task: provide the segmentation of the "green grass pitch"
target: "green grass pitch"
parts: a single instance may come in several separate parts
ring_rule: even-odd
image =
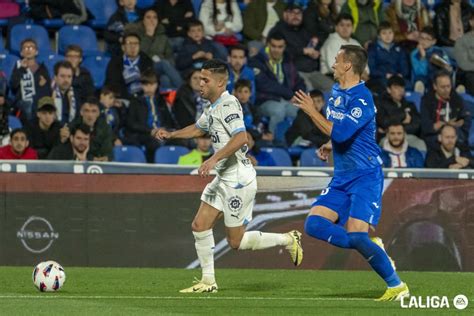
[[[401,277],[408,283],[413,295],[430,296],[438,296],[447,295],[451,306],[450,310],[401,309],[399,302],[375,302],[371,300],[384,292],[384,284],[372,271],[331,271],[283,270],[222,269],[216,271],[219,288],[219,292],[214,294],[179,294],[178,290],[191,285],[193,278],[200,275],[200,270],[166,269],[105,268],[65,268],[67,277],[64,287],[58,293],[40,293],[34,287],[31,279],[32,267],[0,267],[0,315],[192,315],[197,314],[208,315],[378,315],[439,314],[474,314],[474,273],[400,272]],[[469,306],[463,311],[457,311],[452,304],[452,298],[458,294],[464,294],[470,299]]]

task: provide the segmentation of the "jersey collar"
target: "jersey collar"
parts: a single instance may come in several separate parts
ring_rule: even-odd
[[[226,89],[226,91],[224,91],[216,101],[210,105],[211,109],[213,109],[218,105],[222,98],[229,95],[229,93]]]

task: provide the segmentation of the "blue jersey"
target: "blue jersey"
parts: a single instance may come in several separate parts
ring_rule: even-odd
[[[364,82],[362,82],[348,89],[341,89],[338,84],[334,85],[331,96],[329,99],[326,113],[328,120],[333,121],[333,126],[331,137],[333,149],[334,165],[334,171],[336,175],[341,173],[367,171],[382,166],[382,160],[380,157],[381,151],[375,140],[376,128],[376,110],[372,95]]]

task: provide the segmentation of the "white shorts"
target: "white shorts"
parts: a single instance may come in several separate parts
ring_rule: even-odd
[[[246,186],[241,188],[233,188],[227,185],[217,177],[210,183],[206,185],[200,200],[224,213],[224,221],[226,227],[238,227],[247,224],[252,218],[252,213],[255,197],[257,190],[257,182],[256,178]]]

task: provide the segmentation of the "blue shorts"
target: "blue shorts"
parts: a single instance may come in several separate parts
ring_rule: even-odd
[[[384,180],[383,173],[381,168],[376,168],[363,172],[352,174],[335,175],[327,188],[323,190],[321,194],[311,206],[322,205],[336,212],[338,216],[337,224],[344,226],[349,217],[355,218],[363,221],[375,227],[380,219],[382,204],[381,206]]]

